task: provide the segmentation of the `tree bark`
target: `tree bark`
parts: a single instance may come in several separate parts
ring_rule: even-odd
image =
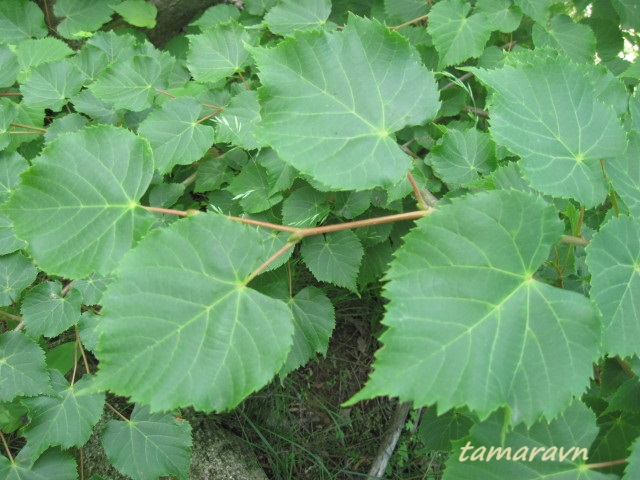
[[[211,6],[219,3],[223,3],[223,0],[151,0],[151,3],[155,4],[158,10],[156,27],[148,32],[149,39],[155,46],[162,47],[169,40],[181,31],[195,16]]]

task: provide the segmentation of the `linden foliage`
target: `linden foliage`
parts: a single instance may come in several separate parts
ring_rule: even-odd
[[[253,392],[326,351],[336,316],[326,284],[388,299],[379,349],[369,381],[348,403],[386,395],[430,407],[419,432],[428,448],[451,451],[444,479],[639,478],[640,460],[640,273],[640,103],[635,92],[640,76],[640,63],[634,62],[640,10],[634,1],[480,0],[407,1],[245,0],[243,10],[227,4],[212,6],[161,50],[147,42],[143,29],[155,26],[156,7],[142,0],[56,0],[48,17],[32,0],[0,0],[0,345],[0,429],[9,446],[0,457],[2,479],[77,479],[77,454],[103,413],[106,392],[129,398],[135,407],[128,420],[112,420],[101,434],[104,449],[116,469],[131,478],[188,477],[191,437],[189,423],[179,419],[178,408],[191,406],[206,412],[231,410]],[[605,464],[590,470],[581,455],[560,459],[550,454],[526,461],[462,462],[458,454],[465,445],[523,448],[588,448],[588,462]],[[314,286],[290,281],[305,269],[317,279]],[[110,29],[109,22],[118,16],[136,28]],[[404,213],[408,219],[388,223],[381,217]],[[53,32],[44,21],[51,15],[60,20]],[[161,209],[191,213],[182,219]],[[246,224],[251,220],[269,223],[272,228]],[[363,220],[363,229],[346,224]]]

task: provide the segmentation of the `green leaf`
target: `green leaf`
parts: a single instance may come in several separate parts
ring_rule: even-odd
[[[5,215],[0,214],[0,255],[6,255],[14,252],[18,250],[26,248],[27,243],[17,238],[13,225],[10,219]]]
[[[14,331],[9,331],[0,335],[0,378],[2,378],[2,389],[0,389],[0,401],[4,402],[13,400],[16,396],[32,396],[50,392],[49,375],[45,369],[45,355],[41,348],[31,339],[22,333]]]
[[[351,230],[344,230],[324,235],[317,235],[303,239],[301,250],[302,257],[309,269],[318,280],[331,283],[355,291],[357,275],[364,252],[358,237]]]
[[[0,152],[0,204],[5,203],[18,183],[20,178],[20,174],[30,166],[25,159],[19,154],[15,152],[11,153],[5,152]]]
[[[16,458],[15,464],[11,462],[4,456],[0,456],[0,476],[6,480],[74,480],[78,478],[76,461],[73,458],[57,449],[50,449],[40,456],[34,464],[28,455],[22,456],[20,453]],[[27,449],[26,446],[23,451]]]
[[[150,206],[161,207],[167,208],[174,205],[185,192],[185,185],[180,183],[161,183],[152,188],[149,194],[149,202]]]
[[[111,5],[114,0],[57,0],[53,5],[53,10],[56,16],[64,18],[57,27],[57,32],[63,37],[69,39],[78,39],[82,37],[85,32],[93,32],[97,30],[111,19],[113,12]]]
[[[334,308],[329,298],[320,290],[312,286],[308,286],[303,289],[292,298],[289,303],[293,316],[294,327],[293,346],[282,369],[279,373],[282,378],[292,371],[303,365],[317,353],[325,355],[327,350],[330,338],[335,327],[335,315]]]
[[[250,56],[244,47],[244,43],[250,43],[250,36],[243,27],[235,22],[231,22],[223,24],[216,25],[199,35],[188,35],[190,47],[187,57],[187,65],[195,80],[199,82],[216,82],[232,75],[248,66],[250,62]]]
[[[271,32],[280,35],[288,35],[292,34],[296,31],[309,30],[324,26],[331,12],[331,0],[283,0],[265,14],[264,22],[268,27]]]
[[[277,4],[278,0],[247,0],[243,2],[247,11],[251,15],[257,15],[259,16],[264,14],[264,12],[268,10]]]
[[[260,90],[263,120],[258,135],[272,146],[284,161],[331,188],[363,190],[379,186],[390,186],[403,179],[410,167],[411,161],[395,142],[393,133],[408,125],[421,124],[434,118],[440,106],[433,74],[421,65],[417,55],[404,38],[377,22],[351,16],[349,22],[341,32],[329,34],[316,31],[297,33],[274,48],[253,50],[264,86]]]
[[[94,274],[92,274],[84,279],[75,280],[73,286],[82,294],[82,303],[86,305],[95,305],[100,303],[103,294],[107,287],[115,279],[112,277],[105,277]]]
[[[17,252],[0,257],[0,306],[4,306],[9,305],[18,299],[22,290],[33,282],[37,275],[37,271],[32,262],[27,257]]]
[[[130,24],[139,27],[152,28],[156,27],[157,6],[144,0],[126,0],[112,7],[115,12],[122,16],[125,21]]]
[[[72,370],[76,363],[77,347],[75,340],[62,343],[54,347],[46,352],[45,356],[47,367],[52,370],[55,369],[64,375]]]
[[[296,189],[283,203],[282,214],[283,224],[302,228],[313,227],[322,222],[326,219],[330,211],[327,195],[308,186]]]
[[[441,179],[447,184],[458,185],[477,180],[479,174],[486,175],[496,166],[495,145],[487,133],[472,128],[464,130],[449,129],[438,144],[431,151],[427,159]]]
[[[26,293],[22,302],[21,312],[27,332],[35,338],[41,335],[48,337],[55,337],[77,323],[80,318],[82,298],[81,293],[74,289],[70,290],[67,295],[62,296],[62,285],[58,282],[43,282],[30,290]]]
[[[545,25],[550,14],[550,10],[553,5],[559,3],[560,0],[514,0],[514,2],[522,11],[525,14],[531,18],[540,25]]]
[[[11,141],[11,124],[14,120],[17,114],[17,108],[15,103],[7,99],[0,98],[0,149],[3,149],[9,145]]]
[[[599,433],[589,452],[589,463],[593,463],[608,462],[612,459],[625,458],[634,440],[640,436],[640,415],[636,413],[618,412],[614,412],[616,413],[603,415],[598,418]],[[623,471],[622,465],[618,464],[608,465],[602,467],[605,471],[621,475]]]
[[[620,17],[623,28],[636,30],[640,29],[640,8],[636,0],[611,0],[612,5]]]
[[[132,34],[122,34],[112,30],[105,32],[98,32],[91,38],[87,40],[86,45],[92,46],[98,48],[106,54],[109,64],[117,60],[120,61],[133,57],[136,53],[136,48],[138,44],[138,40]]]
[[[49,125],[44,136],[46,143],[50,143],[62,134],[77,132],[87,125],[88,119],[84,116],[78,113],[74,113],[62,116],[59,116],[53,121]]]
[[[637,159],[640,154],[640,132],[636,131],[631,131],[628,136],[629,142],[625,154],[614,159],[605,161],[605,170],[616,192],[622,199],[632,215],[640,218],[640,165]]]
[[[240,204],[246,213],[257,213],[262,212],[281,202],[283,198],[281,194],[272,192],[269,182],[266,170],[260,165],[256,163],[251,163],[240,172],[233,180],[226,189],[235,195],[234,200],[239,200]]]
[[[400,22],[407,22],[427,14],[428,10],[428,3],[424,0],[384,0],[384,8],[386,13],[390,19],[394,19]]]
[[[97,346],[97,342],[99,337],[98,327],[100,319],[100,316],[95,313],[90,309],[82,314],[78,327],[81,340],[85,348],[93,352],[94,352]]]
[[[420,421],[420,426],[418,434],[426,449],[430,451],[438,450],[443,451],[451,451],[451,443],[467,435],[473,423],[471,419],[465,415],[452,409],[438,416],[435,408],[429,408],[425,410]]]
[[[262,145],[255,136],[256,125],[260,120],[260,108],[256,91],[247,91],[245,90],[232,98],[230,102],[214,120],[217,124],[215,139],[216,143],[229,143],[240,147],[249,150],[255,149],[261,147]]]
[[[21,72],[18,78],[19,81],[23,81],[32,69],[40,65],[61,60],[73,54],[73,50],[61,40],[51,37],[25,40],[16,46],[16,53]]]
[[[576,62],[591,62],[595,56],[596,44],[596,38],[592,30],[586,25],[574,23],[570,17],[565,15],[556,15],[551,20],[550,24],[547,29],[538,24],[534,25],[533,30],[533,42],[537,48],[549,47],[554,48],[563,53]]]
[[[435,5],[431,10],[427,30],[432,37],[434,45],[440,57],[439,68],[457,64],[469,58],[477,58],[483,53],[485,45],[491,34],[491,24],[482,12],[469,15],[471,4],[462,0],[443,0]]]
[[[4,210],[13,221],[19,237],[29,242],[29,250],[38,264],[50,274],[71,278],[81,278],[95,271],[102,274],[108,274],[124,255],[147,230],[151,217],[140,209],[137,202],[146,190],[151,180],[153,169],[152,155],[147,143],[124,129],[103,125],[62,136],[55,141],[34,161],[34,165],[22,175],[22,181]]]
[[[404,238],[405,244],[397,253],[388,272],[384,294],[390,300],[384,322],[388,329],[381,337],[383,348],[377,352],[373,373],[368,383],[350,402],[381,395],[397,396],[403,401],[413,401],[416,406],[437,403],[439,411],[466,405],[484,419],[498,407],[508,406],[513,422],[534,423],[541,415],[552,418],[563,410],[574,396],[582,393],[591,374],[591,364],[599,355],[600,323],[588,299],[579,294],[554,288],[535,279],[534,275],[564,231],[555,210],[542,200],[517,191],[493,191],[456,199],[416,222],[416,228]]]
[[[198,27],[203,31],[214,26],[221,23],[225,23],[231,21],[237,21],[240,17],[240,10],[233,5],[225,4],[219,4],[211,7],[204,11],[201,16],[191,23],[190,25]]]
[[[59,62],[53,62],[38,66],[33,70],[27,80],[21,86],[25,104],[32,107],[38,107],[47,108],[55,112],[60,111],[70,98],[79,92],[83,84],[83,77],[77,74],[76,70],[68,61],[61,61]]]
[[[0,12],[0,43],[16,43],[21,40],[33,37],[44,37],[47,33],[44,15],[42,11],[34,2],[25,0],[4,0]]]
[[[536,60],[530,65],[507,66],[499,70],[488,71],[479,69],[473,69],[474,74],[495,92],[490,112],[491,118],[491,133],[494,140],[522,158],[521,165],[523,173],[532,186],[546,194],[575,199],[589,208],[603,203],[608,191],[599,160],[618,156],[623,153],[626,143],[623,130],[613,109],[595,99],[595,93],[590,80],[578,66],[561,58],[543,60]]]
[[[380,279],[387,269],[392,259],[392,249],[388,240],[383,242],[370,246],[365,249],[361,267],[358,274],[358,278],[357,283],[362,291],[368,284]]]
[[[147,138],[152,148],[156,162],[155,167],[162,173],[168,173],[176,164],[185,165],[190,164],[202,158],[211,146],[213,142],[214,128],[197,122],[202,115],[203,108],[198,101],[192,98],[175,98],[164,103],[160,109],[153,112],[140,124],[139,134]]]
[[[472,427],[470,436],[458,441],[453,449],[455,454],[450,456],[447,462],[445,479],[449,474],[451,479],[502,479],[511,478],[521,480],[555,479],[560,480],[613,480],[617,478],[586,467],[587,459],[592,463],[588,450],[597,433],[594,414],[583,403],[575,402],[551,422],[539,421],[528,429],[523,425],[519,425],[509,432],[505,432],[503,419],[500,414],[494,414],[488,420]]]
[[[17,56],[13,50],[9,46],[0,44],[0,65],[2,65],[2,69],[0,71],[0,88],[6,88],[12,86],[16,80],[20,69]]]
[[[115,108],[127,109],[133,111],[140,111],[150,107],[153,99],[156,95],[156,89],[164,87],[161,63],[154,58],[142,55],[137,55],[121,62],[115,62],[101,74],[95,83],[91,84],[89,88],[96,97],[109,103]]]
[[[632,480],[640,476],[640,439],[636,439],[633,443],[630,449],[630,454],[627,459],[628,464],[625,470],[625,474],[622,480]]]
[[[118,271],[119,279],[109,287],[104,298],[97,355],[100,361],[98,376],[102,387],[150,405],[153,410],[164,410],[180,406],[192,405],[200,411],[231,409],[249,394],[267,383],[282,366],[290,349],[293,330],[290,310],[284,302],[267,297],[246,286],[247,276],[275,252],[263,243],[266,239],[260,232],[217,215],[202,213],[175,223],[168,228],[152,232],[122,262]]]
[[[640,335],[640,326],[637,320],[640,313],[640,224],[636,219],[620,216],[608,221],[592,239],[587,249],[587,264],[592,275],[590,295],[602,314],[604,327],[603,338],[603,350],[612,355],[618,354],[623,357],[637,353],[636,335]]]
[[[283,161],[273,149],[268,148],[266,149],[262,149],[256,157],[256,161],[267,170],[267,175],[272,192],[287,190],[290,188],[297,175],[296,170],[291,166]]]
[[[522,19],[522,13],[518,7],[514,7],[511,0],[479,0],[476,4],[476,11],[485,15],[492,30],[496,30],[505,33],[510,33],[516,30],[519,26]]]
[[[51,381],[55,394],[51,396],[42,395],[34,398],[28,398],[24,400],[29,410],[30,423],[24,429],[23,434],[36,455],[51,446],[60,446],[65,449],[75,446],[79,447],[85,444],[91,435],[93,428],[101,418],[105,400],[105,393],[88,394],[81,391],[94,378],[90,375],[85,375],[71,386],[60,372],[56,370],[50,370]]]
[[[145,406],[135,405],[129,421],[112,420],[107,423],[102,438],[102,444],[111,464],[121,473],[127,475],[135,480],[155,479],[166,476],[174,475],[181,479],[187,479],[191,453],[191,425],[185,420],[179,420],[170,414],[162,413],[150,413],[149,408]]]
[[[90,117],[97,123],[111,124],[115,124],[120,120],[124,113],[123,111],[117,109],[111,105],[99,99],[89,90],[85,89],[71,99],[75,110],[84,114]]]

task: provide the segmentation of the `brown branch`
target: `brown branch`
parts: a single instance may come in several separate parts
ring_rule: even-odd
[[[110,409],[118,416],[123,420],[127,422],[129,422],[129,419],[127,418],[122,414],[114,407],[108,402],[105,402],[106,406]]]
[[[398,404],[392,417],[372,465],[367,476],[377,479],[382,479],[385,473],[386,468],[396,446],[403,429],[412,406],[412,402],[406,402]]]
[[[619,459],[615,460],[603,462],[590,464],[585,464],[584,466],[590,469],[604,468],[607,467],[620,464],[627,463],[627,459]]]
[[[418,205],[420,209],[427,210],[429,206],[423,197],[421,192],[411,172],[407,172],[407,177],[412,186]]]
[[[11,454],[9,447],[3,434],[1,430],[0,433],[0,438],[2,442],[6,453],[11,463],[14,463],[14,460]]]
[[[588,240],[581,237],[572,236],[568,235],[563,235],[561,238],[561,242],[567,244],[581,246],[585,247],[589,244]]]
[[[477,116],[485,118],[489,118],[489,112],[485,110],[472,106],[465,106],[463,110],[463,111],[475,114]]]
[[[473,76],[472,72],[467,72],[457,79],[459,83]],[[443,91],[453,87],[457,85],[457,83],[455,82],[450,82],[440,89],[439,90],[439,91]]]
[[[268,267],[272,263],[279,257],[292,247],[294,246],[296,242],[292,242],[290,241],[282,247],[266,261],[258,267],[252,272],[244,283],[246,285]]]
[[[413,19],[407,22],[403,23],[399,25],[388,27],[392,30],[397,30],[409,25],[420,22],[420,21],[428,19],[429,15],[430,14],[426,14],[419,17]]]
[[[190,211],[185,211],[169,209],[158,207],[144,206],[140,206],[144,209],[151,212],[161,213],[165,214],[169,214],[183,217],[190,216]]]

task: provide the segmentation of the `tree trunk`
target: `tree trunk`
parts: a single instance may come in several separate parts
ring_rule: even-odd
[[[156,27],[148,32],[149,38],[154,45],[160,47],[173,37],[192,20],[195,16],[211,6],[223,2],[223,0],[151,0],[151,3],[155,4],[158,10]]]

